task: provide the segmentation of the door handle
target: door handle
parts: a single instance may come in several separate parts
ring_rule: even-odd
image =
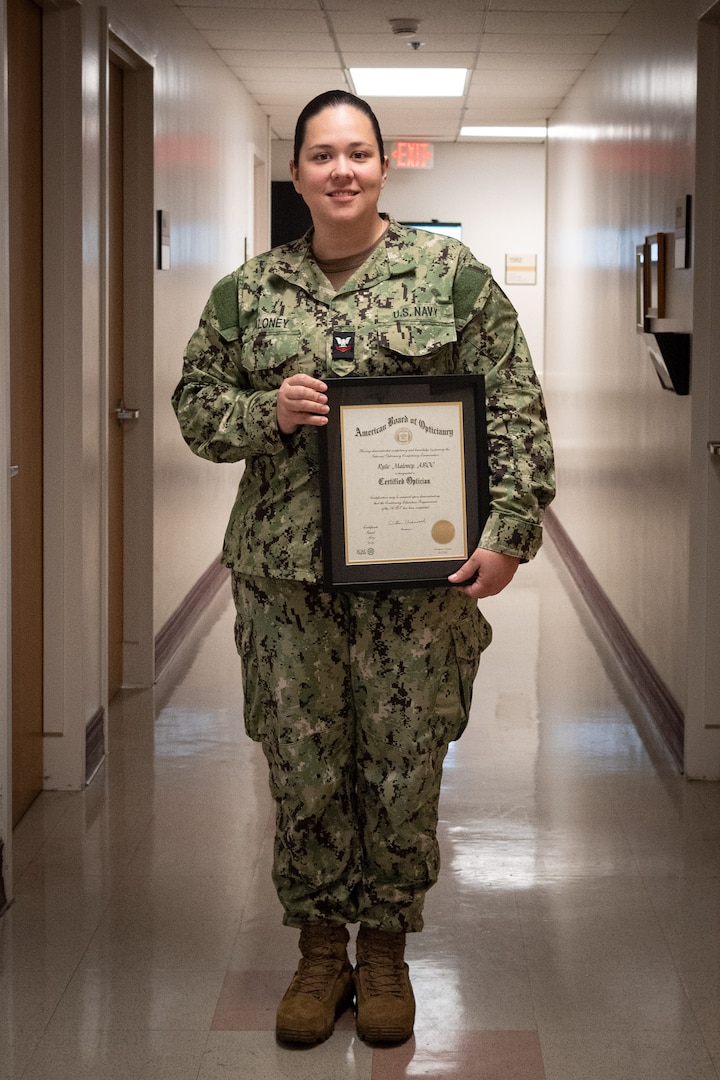
[[[10,477],[12,478],[16,477],[19,473],[19,466],[15,465],[10,465]]]
[[[716,457],[720,457],[720,442],[716,441],[710,441],[707,445],[708,450],[710,455]]]
[[[140,418],[140,410],[138,409],[126,406],[123,400],[118,403],[118,407],[114,411],[117,420],[121,423],[125,421],[136,420]]]

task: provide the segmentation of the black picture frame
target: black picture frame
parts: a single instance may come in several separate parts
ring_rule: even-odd
[[[461,566],[478,545],[490,506],[484,376],[476,374],[328,378],[329,423],[319,430],[319,463],[321,492],[324,581],[326,587],[335,590],[354,590],[452,586],[446,578]],[[364,553],[363,561],[348,561],[346,545],[346,502],[352,498],[352,477],[343,475],[342,419],[344,408],[359,406],[388,407],[393,425],[401,422],[392,418],[394,411],[400,409],[409,416],[409,424],[417,423],[410,410],[438,404],[457,404],[462,421],[461,461],[464,477],[464,546],[467,554],[461,558],[432,557],[373,561],[369,553]]]

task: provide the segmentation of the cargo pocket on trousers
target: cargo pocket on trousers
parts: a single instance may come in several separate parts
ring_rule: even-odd
[[[240,661],[242,684],[243,710],[243,720],[246,733],[253,741],[262,741],[266,726],[266,716],[265,699],[267,695],[263,690],[261,667],[257,654],[251,620],[242,616],[240,586],[234,575],[232,585],[236,608],[234,631],[235,644]]]
[[[469,719],[473,686],[482,653],[492,640],[492,631],[490,625],[476,606],[450,626],[451,641],[446,674],[437,699],[438,712],[444,714],[448,742],[456,741],[463,734]]]

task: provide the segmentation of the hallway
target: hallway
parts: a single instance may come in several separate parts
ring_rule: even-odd
[[[230,604],[224,592],[205,615],[196,639],[175,660],[156,692],[125,692],[110,721],[110,757],[85,793],[43,793],[15,831],[16,903],[0,921],[0,1080],[398,1080],[419,1077],[466,1080],[717,1080],[720,1075],[720,784],[686,783],[639,717],[636,724],[598,655],[580,605],[575,605],[549,545],[502,596],[482,603],[496,636],[480,667],[470,727],[448,755],[441,808],[443,871],[425,906],[426,931],[409,938],[407,950],[418,1006],[414,1040],[401,1048],[373,1050],[356,1039],[351,1016],[346,1013],[328,1042],[309,1051],[278,1047],[273,1032],[275,1007],[296,964],[296,931],[284,928],[270,878],[272,811],[262,751],[243,734]]]

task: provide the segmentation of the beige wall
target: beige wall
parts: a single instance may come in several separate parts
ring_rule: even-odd
[[[168,50],[161,23],[157,25],[160,66],[157,74],[155,186],[157,207],[170,211],[173,269],[155,273],[155,481],[154,485],[155,587],[155,632],[162,627],[190,588],[220,552],[224,530],[242,466],[218,466],[197,459],[183,443],[168,400],[180,376],[181,356],[215,281],[243,262],[246,250],[269,247],[269,236],[253,237],[253,197],[268,202],[270,189],[253,193],[253,159],[256,154],[269,165],[268,120],[250,100],[236,79],[192,34],[185,20],[180,16],[189,37]]]
[[[662,390],[635,326],[635,247],[647,234],[674,229],[676,199],[694,191],[694,150],[697,4],[665,0],[639,0],[552,119],[548,152],[548,246],[545,385],[558,462],[557,515],[631,631],[680,704],[686,704],[690,399]],[[675,329],[691,330],[692,270],[669,270],[669,306]]]
[[[268,183],[254,193],[253,178],[264,174],[256,165],[269,162],[268,121],[234,77],[201,40],[178,8],[164,0],[89,0],[76,4],[45,5],[44,21],[49,62],[46,83],[46,267],[48,275],[45,321],[53,332],[46,335],[46,643],[45,770],[47,787],[78,789],[85,783],[85,726],[107,703],[106,654],[107,435],[110,418],[106,396],[106,219],[105,210],[106,68],[108,49],[116,45],[141,74],[139,92],[145,94],[143,123],[129,131],[131,141],[147,136],[147,176],[127,179],[128,189],[140,191],[143,207],[137,260],[129,259],[125,272],[143,283],[137,312],[125,309],[140,361],[126,352],[126,371],[134,366],[141,419],[128,434],[125,458],[143,448],[134,483],[139,518],[128,531],[141,533],[140,558],[125,568],[144,623],[145,679],[156,634],[220,551],[224,523],[234,496],[238,471],[200,463],[183,444],[168,400],[180,373],[182,353],[215,280],[243,261],[246,246],[267,246],[268,236],[252,237],[254,220],[267,221]],[[5,678],[0,703],[0,835],[8,836],[9,716]],[[154,270],[154,210],[167,210],[171,219],[172,269]],[[7,589],[7,479],[0,486],[0,566],[3,570],[2,596]],[[8,631],[5,621],[0,634],[0,674],[6,670]],[[7,447],[7,414],[0,412],[0,440]],[[0,198],[8,205],[4,164],[0,172]],[[0,358],[0,383],[5,386],[7,351]],[[1,230],[3,260],[7,257],[6,238]],[[266,210],[255,214],[254,199]]]

